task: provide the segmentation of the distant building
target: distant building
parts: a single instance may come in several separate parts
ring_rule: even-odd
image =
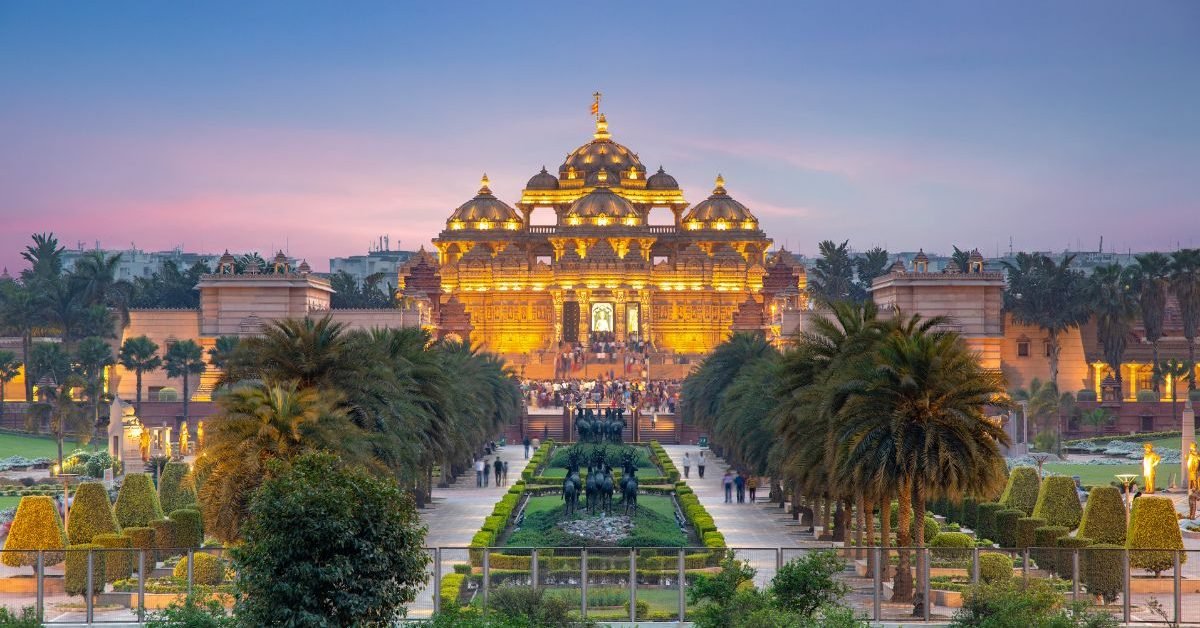
[[[183,271],[196,263],[201,262],[208,264],[211,270],[221,254],[186,252],[178,248],[169,251],[149,252],[132,247],[124,250],[94,248],[87,249],[80,243],[76,249],[65,250],[62,255],[64,271],[71,272],[79,260],[89,253],[98,250],[107,256],[120,255],[116,271],[116,280],[132,281],[137,278],[148,278],[160,270],[165,262],[172,261]]]
[[[377,244],[372,246],[367,254],[333,258],[329,259],[330,274],[345,272],[353,277],[360,283],[367,277],[374,274],[382,274],[386,283],[395,284],[400,267],[415,254],[411,251],[391,250],[388,236],[381,236]]]

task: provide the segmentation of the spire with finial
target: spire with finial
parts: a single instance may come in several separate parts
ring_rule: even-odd
[[[608,130],[608,124],[604,114],[600,113],[596,120],[596,130],[594,136],[595,140],[606,140],[610,139],[611,135]]]
[[[715,187],[712,194],[722,195],[727,193],[725,189],[725,181],[722,175],[718,174],[715,181]]]
[[[479,190],[478,194],[483,195],[487,194],[489,195],[492,193],[489,187],[489,179],[486,173],[483,173],[481,180],[481,186]]]

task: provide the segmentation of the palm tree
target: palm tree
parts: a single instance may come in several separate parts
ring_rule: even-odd
[[[41,324],[43,319],[43,308],[33,290],[26,286],[12,282],[6,282],[0,288],[0,328],[6,333],[20,336],[22,345],[22,363],[28,366],[31,362],[31,354],[34,332]],[[33,387],[35,380],[28,375],[24,378],[25,390],[25,402],[33,403]]]
[[[75,355],[76,368],[84,384],[84,389],[92,406],[93,424],[97,428],[100,423],[99,407],[104,393],[104,370],[116,362],[109,344],[103,339],[96,337],[87,337],[80,342]]]
[[[1176,419],[1176,407],[1179,380],[1187,379],[1190,383],[1194,377],[1195,365],[1192,361],[1182,361],[1172,358],[1155,364],[1153,370],[1153,377],[1156,384],[1163,382],[1170,383],[1171,392],[1172,412],[1173,419]]]
[[[697,366],[694,377],[687,378],[682,385],[680,414],[683,421],[710,430],[719,415],[722,396],[725,390],[734,380],[743,367],[775,350],[761,333],[738,332],[716,348]]]
[[[888,268],[889,254],[887,250],[880,247],[872,247],[855,260],[855,266],[857,271],[859,300],[865,300],[870,291],[874,279],[886,273]]]
[[[143,374],[157,370],[162,367],[162,359],[158,354],[159,346],[147,336],[144,335],[126,339],[120,350],[119,361],[122,367],[135,373],[136,381],[136,400],[135,405],[137,413],[141,415],[142,392],[143,388],[142,384]]]
[[[1195,347],[1197,331],[1200,326],[1200,249],[1183,249],[1172,254],[1169,283],[1171,291],[1177,299],[1182,320],[1183,334],[1189,344],[1188,361],[1196,363]],[[1195,377],[1190,377],[1189,382],[1189,390],[1195,390]]]
[[[267,461],[273,459],[291,459],[303,453],[320,450],[332,451],[351,464],[374,466],[367,453],[369,447],[362,433],[338,407],[336,396],[310,388],[299,388],[294,381],[283,384],[265,384],[238,387],[218,398],[218,418],[206,435],[205,454],[196,462],[196,476],[201,479],[199,499],[210,534],[226,542],[235,541],[248,509],[249,498],[264,476]]]
[[[224,370],[231,362],[240,342],[240,338],[237,336],[224,335],[217,338],[213,347],[209,349],[207,353],[210,362],[215,368]]]
[[[166,353],[164,362],[166,371],[169,377],[182,379],[183,403],[183,422],[189,421],[190,384],[190,376],[201,374],[205,369],[201,347],[195,342],[189,339],[177,342],[169,346]]]
[[[117,279],[117,271],[121,258],[121,253],[108,256],[102,251],[96,250],[87,252],[77,261],[69,279],[73,291],[77,292],[82,302],[87,305],[98,305],[110,308],[118,313],[122,326],[129,323],[128,308],[132,293],[132,286],[129,282]]]
[[[951,262],[960,272],[965,273],[969,272],[970,252],[965,250],[960,249],[957,246],[953,246],[953,253],[951,257]]]
[[[1159,364],[1158,342],[1163,335],[1166,303],[1169,280],[1170,260],[1165,254],[1155,252],[1136,256],[1137,263],[1131,267],[1131,277],[1133,286],[1138,295],[1138,299],[1146,340],[1152,344],[1153,355],[1152,364]],[[1153,389],[1156,393],[1160,391],[1159,381],[1155,379],[1153,383]]]
[[[1080,418],[1083,423],[1096,428],[1097,433],[1111,421],[1111,416],[1107,410],[1098,407],[1081,412]]]
[[[1008,271],[1008,289],[1004,296],[1004,307],[1018,323],[1038,326],[1046,332],[1049,338],[1050,381],[1057,384],[1059,356],[1061,348],[1059,337],[1063,333],[1086,322],[1090,316],[1087,282],[1082,274],[1070,268],[1075,256],[1070,254],[1064,256],[1061,262],[1057,263],[1044,254],[1034,254],[1018,253],[1015,264],[1004,263]]]
[[[839,244],[827,240],[819,243],[820,256],[808,277],[810,292],[819,299],[826,302],[833,302],[853,298],[855,287],[853,283],[854,265],[849,255],[848,240]]]
[[[5,389],[8,383],[21,373],[22,363],[12,351],[0,351],[0,416],[3,416],[5,401]]]
[[[59,246],[56,237],[51,233],[37,234],[32,235],[33,245],[27,245],[20,256],[30,264],[30,268],[23,270],[21,274],[23,283],[28,286],[56,281],[61,277],[63,267],[62,258],[65,247]]]
[[[1074,398],[1070,393],[1060,393],[1057,386],[1052,381],[1043,382],[1036,377],[1031,380],[1028,388],[1015,390],[1010,394],[1013,400],[1019,402],[1025,402],[1027,416],[1023,417],[1027,422],[1031,419],[1039,432],[1044,429],[1053,429],[1054,441],[1056,448],[1061,439],[1059,418],[1064,412],[1068,412],[1073,408]]]
[[[1093,272],[1090,283],[1090,303],[1096,318],[1098,339],[1102,346],[1106,362],[1117,380],[1119,391],[1122,378],[1121,366],[1138,308],[1137,297],[1132,287],[1129,274],[1116,264],[1097,267]]]

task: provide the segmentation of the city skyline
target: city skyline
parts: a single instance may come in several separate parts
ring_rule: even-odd
[[[367,243],[386,232],[406,250],[427,246],[455,207],[473,196],[484,171],[497,195],[510,204],[542,164],[554,172],[566,152],[591,139],[590,94],[601,91],[613,138],[638,152],[651,171],[662,163],[694,205],[708,196],[716,173],[724,174],[730,194],[750,207],[776,245],[812,255],[823,238],[894,250],[980,248],[986,255],[1015,250],[1093,249],[1103,235],[1106,250],[1164,250],[1199,245],[1200,183],[1189,173],[1200,160],[1197,81],[1187,79],[1200,56],[1200,7],[1166,2],[1134,7],[1112,3],[972,5],[914,4],[902,16],[845,8],[779,7],[740,12],[705,3],[541,8],[520,4],[505,12],[465,7],[363,5],[352,15],[324,5],[279,4],[170,7],[135,2],[113,7],[6,4],[0,11],[0,72],[15,89],[0,105],[0,187],[3,191],[0,263],[15,272],[30,233],[54,231],[63,243],[211,252],[284,248],[324,271],[331,257],[365,253]]]

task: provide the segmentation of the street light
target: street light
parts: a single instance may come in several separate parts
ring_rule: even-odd
[[[1024,448],[1023,453],[1028,454],[1029,452],[1028,427],[1028,400],[1022,400],[1017,402],[1022,408],[1022,441]]]
[[[1135,474],[1115,474],[1116,479],[1124,485],[1124,502],[1126,510],[1127,519],[1128,521],[1130,508],[1129,499],[1129,493],[1131,487],[1138,476]]]
[[[69,484],[71,479],[79,477],[79,474],[69,473],[61,473],[61,468],[58,464],[54,464],[51,469],[52,476],[56,477],[62,481],[63,487],[63,517],[64,529],[66,529],[69,522]]]

